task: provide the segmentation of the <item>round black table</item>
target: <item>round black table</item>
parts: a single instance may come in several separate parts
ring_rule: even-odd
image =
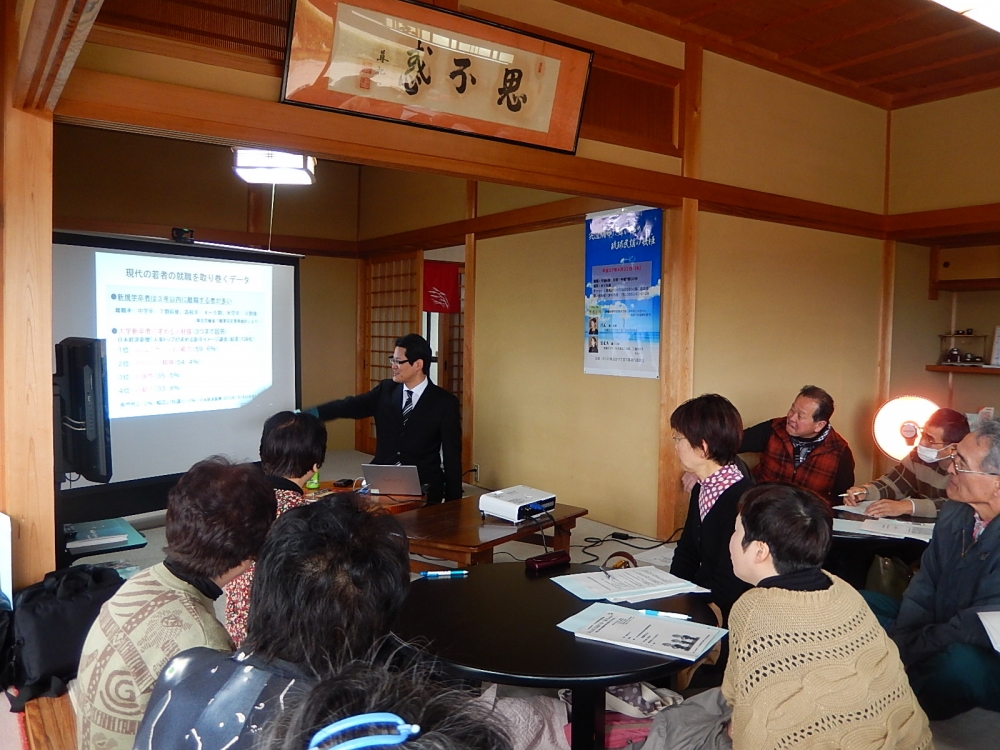
[[[555,626],[593,603],[581,600],[548,579],[553,576],[598,570],[594,566],[567,565],[538,574],[528,573],[522,563],[495,563],[470,567],[467,578],[414,580],[394,631],[403,640],[420,642],[457,675],[469,679],[525,686],[568,688],[573,689],[572,749],[604,748],[604,691],[607,686],[661,678],[689,666],[690,662],[670,659],[650,653],[577,639],[573,634]],[[687,594],[646,602],[635,607],[688,613],[695,622],[716,625],[716,619],[707,604],[708,596]]]

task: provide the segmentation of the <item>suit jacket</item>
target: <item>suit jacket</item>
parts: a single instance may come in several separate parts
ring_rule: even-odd
[[[319,417],[324,420],[343,418],[357,419],[375,417],[377,442],[374,463],[390,465],[400,463],[417,467],[421,483],[428,485],[427,497],[429,502],[458,499],[462,497],[461,440],[461,427],[458,398],[430,382],[412,410],[404,428],[402,412],[403,385],[387,379],[367,393],[329,402],[316,407]],[[442,472],[441,457],[443,452],[444,467]]]

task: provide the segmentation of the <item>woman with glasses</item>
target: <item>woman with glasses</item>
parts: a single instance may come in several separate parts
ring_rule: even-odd
[[[853,506],[864,501],[875,501],[866,510],[866,515],[874,517],[891,517],[909,514],[916,516],[934,518],[947,498],[948,468],[954,446],[970,432],[965,415],[951,409],[943,408],[933,413],[924,425],[918,445],[898,464],[886,474],[864,485],[850,488],[846,494],[845,503]]]
[[[672,439],[681,467],[698,478],[692,490],[687,519],[674,555],[670,573],[710,589],[712,600],[727,619],[732,605],[750,587],[734,574],[728,551],[729,540],[734,531],[739,501],[744,492],[754,485],[753,479],[736,457],[743,431],[740,413],[729,400],[719,394],[705,394],[689,400],[679,406],[671,415]]]

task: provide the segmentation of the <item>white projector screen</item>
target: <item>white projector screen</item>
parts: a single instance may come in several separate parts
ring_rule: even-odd
[[[56,235],[53,251],[53,340],[57,343],[70,335],[106,339],[113,483],[180,473],[205,457],[220,453],[238,461],[256,461],[263,422],[276,411],[296,409],[298,401],[297,333],[297,258],[293,256],[161,243],[132,242],[113,238]],[[63,489],[91,484],[81,478]]]

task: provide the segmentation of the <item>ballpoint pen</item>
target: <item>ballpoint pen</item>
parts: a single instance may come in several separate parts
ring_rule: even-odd
[[[643,614],[658,617],[664,617],[683,620],[691,620],[691,616],[686,614],[671,612],[644,609],[639,611]]]
[[[420,576],[424,578],[459,578],[468,576],[468,570],[447,570],[445,571],[421,571]]]

